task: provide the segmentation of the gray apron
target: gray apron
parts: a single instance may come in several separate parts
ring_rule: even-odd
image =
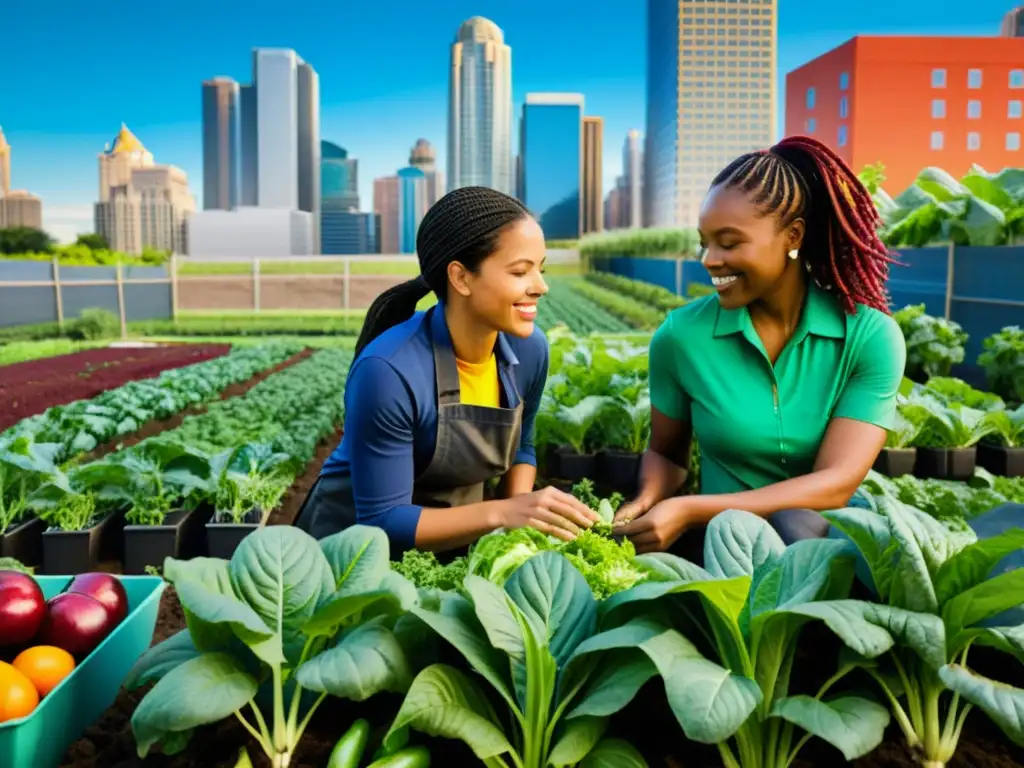
[[[485,482],[505,474],[511,466],[521,437],[523,402],[513,376],[509,377],[517,404],[515,408],[492,408],[461,403],[459,378],[455,355],[450,344],[433,340],[433,352],[438,398],[437,432],[433,456],[428,466],[415,478],[412,504],[430,508],[456,507],[483,501]],[[344,474],[321,477],[312,488],[297,517],[296,525],[319,539],[348,528],[358,522],[350,475]]]

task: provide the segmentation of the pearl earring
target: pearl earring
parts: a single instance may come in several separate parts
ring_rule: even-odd
[[[791,260],[795,260],[797,259],[799,255],[797,250],[793,249],[788,252],[788,256]]]

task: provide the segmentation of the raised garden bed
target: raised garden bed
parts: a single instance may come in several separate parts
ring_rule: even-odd
[[[141,574],[146,572],[147,567],[161,567],[167,557],[183,559],[207,554],[207,544],[204,526],[209,519],[212,511],[207,505],[193,510],[178,510],[170,512],[161,525],[126,525],[124,529],[124,573],[129,574]]]

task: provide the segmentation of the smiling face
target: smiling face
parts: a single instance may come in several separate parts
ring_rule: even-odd
[[[703,249],[702,262],[709,272],[723,308],[733,309],[746,306],[771,294],[791,280],[800,279],[800,261],[788,258],[788,252],[801,246],[805,224],[799,219],[781,228],[779,218],[758,208],[742,190],[720,185],[711,189],[702,207],[698,225]]]
[[[471,272],[456,261],[449,266],[449,278],[452,288],[465,298],[470,312],[476,319],[494,330],[525,338],[533,334],[538,300],[549,290],[542,276],[546,252],[545,240],[540,227],[532,217],[524,217],[504,228],[499,235],[494,252],[480,263],[477,271]]]

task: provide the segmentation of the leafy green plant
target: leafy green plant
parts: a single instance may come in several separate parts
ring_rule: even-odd
[[[164,437],[158,437],[141,442],[131,449],[113,454],[107,460],[124,468],[129,482],[123,491],[128,503],[126,522],[136,525],[159,525],[176,506],[182,509],[194,509],[203,499],[202,491],[209,483],[211,459],[200,451]]]
[[[900,611],[902,626],[898,634],[894,624],[888,625],[898,641],[884,658],[863,659],[851,654],[847,662],[864,668],[881,687],[908,744],[929,768],[941,768],[954,756],[967,714],[975,707],[983,710],[1016,744],[1024,744],[1024,728],[1019,713],[1024,705],[1024,690],[982,676],[967,667],[968,651],[973,644],[990,646],[1024,660],[1024,626],[1002,627],[989,625],[995,616],[1024,602],[1024,570],[1015,570],[988,577],[1001,558],[1024,547],[1024,529],[1015,529],[982,541],[951,533],[925,513],[886,497],[876,500],[876,511],[852,508],[825,513],[829,521],[852,539],[865,561],[881,604]]]
[[[994,392],[1009,400],[1018,403],[1024,402],[1024,330],[1017,326],[1007,326],[983,341],[983,352],[979,355],[978,364],[985,370],[988,386]]]
[[[639,256],[652,256],[657,257],[672,256],[695,257],[699,244],[699,236],[694,229],[644,228],[642,229],[622,229],[588,234],[579,241],[578,248],[581,255],[591,256],[604,255]]]
[[[58,444],[37,443],[29,436],[0,436],[0,535],[22,518],[28,508],[31,493],[54,477],[58,470],[54,462],[61,448]]]
[[[414,676],[407,653],[409,621],[403,613],[417,602],[415,588],[389,568],[387,538],[380,529],[356,526],[318,542],[295,527],[277,526],[260,529],[244,539],[230,561],[207,558],[180,561],[169,558],[164,565],[165,578],[174,585],[186,617],[187,629],[147,651],[132,669],[126,685],[130,690],[157,681],[137,707],[131,722],[140,758],[159,744],[166,755],[182,751],[197,727],[234,716],[246,727],[275,768],[287,768],[313,714],[328,694],[361,702],[380,691],[405,692]],[[267,714],[256,700],[262,684],[268,687],[272,706]],[[318,694],[301,718],[303,692]]]
[[[1003,447],[1012,448],[1019,448],[1024,447],[1024,404],[1013,410],[1006,410],[990,413],[988,417],[988,421],[992,429],[991,435],[994,441]]]
[[[952,321],[925,314],[925,304],[904,307],[893,314],[906,340],[907,352],[907,374],[916,381],[922,381],[933,376],[949,376],[952,366],[964,362],[964,350],[968,337],[959,324]]]
[[[628,296],[623,296],[617,292],[601,286],[595,283],[581,280],[575,280],[571,283],[573,290],[598,305],[606,311],[619,318],[633,328],[645,330],[654,330],[663,322],[665,315],[664,311],[642,303]]]
[[[585,279],[606,289],[611,290],[637,301],[646,306],[654,307],[662,313],[666,313],[687,303],[686,299],[661,286],[639,280],[635,280],[619,275],[607,272],[592,271],[585,274]]]
[[[790,680],[803,627],[811,621],[821,622],[861,658],[873,658],[889,650],[909,615],[895,608],[847,599],[854,572],[854,548],[847,542],[825,539],[805,540],[786,547],[767,521],[749,513],[731,509],[716,516],[708,526],[704,554],[706,569],[669,554],[648,555],[637,558],[659,569],[663,579],[649,581],[609,598],[602,606],[603,616],[612,618],[638,614],[669,622],[664,632],[638,645],[664,680],[670,707],[688,739],[717,746],[726,768],[784,768],[791,765],[803,745],[812,737],[823,739],[842,752],[847,761],[866,754],[880,743],[890,718],[885,708],[870,699],[849,694],[830,695],[835,685],[856,667],[840,659],[837,671],[813,694],[790,693]]]
[[[21,563],[21,562],[13,558],[7,557],[0,557],[0,571],[7,570],[11,570],[29,574],[34,573],[34,569]]]
[[[960,379],[943,376],[932,376],[924,386],[924,390],[937,396],[948,404],[959,404],[972,408],[985,411],[995,411],[1005,409],[1005,403],[1001,397],[992,393],[976,389]]]
[[[131,503],[131,489],[133,481],[131,470],[108,457],[104,460],[71,468],[67,473],[59,471],[30,495],[27,506],[39,518],[48,523],[51,528],[67,532],[85,530],[113,511]]]
[[[521,565],[502,587],[475,574],[465,577],[465,594],[441,593],[435,603],[414,607],[411,612],[458,651],[476,674],[472,677],[447,664],[431,664],[416,676],[385,740],[385,745],[400,746],[409,727],[431,735],[463,740],[488,768],[513,765],[517,768],[545,768],[549,766],[646,766],[641,756],[623,741],[601,740],[609,717],[628,703],[650,675],[621,660],[635,655],[635,645],[651,631],[641,618],[615,626],[598,626],[598,604],[582,576],[562,554],[544,551]],[[484,683],[510,713],[506,723],[501,719],[483,687]]]
[[[274,451],[272,447],[261,443],[244,443],[220,453],[211,460],[211,480],[217,522],[241,523],[247,514],[253,510],[268,512],[276,507],[281,498],[293,481],[299,469],[298,462],[288,453]]]

